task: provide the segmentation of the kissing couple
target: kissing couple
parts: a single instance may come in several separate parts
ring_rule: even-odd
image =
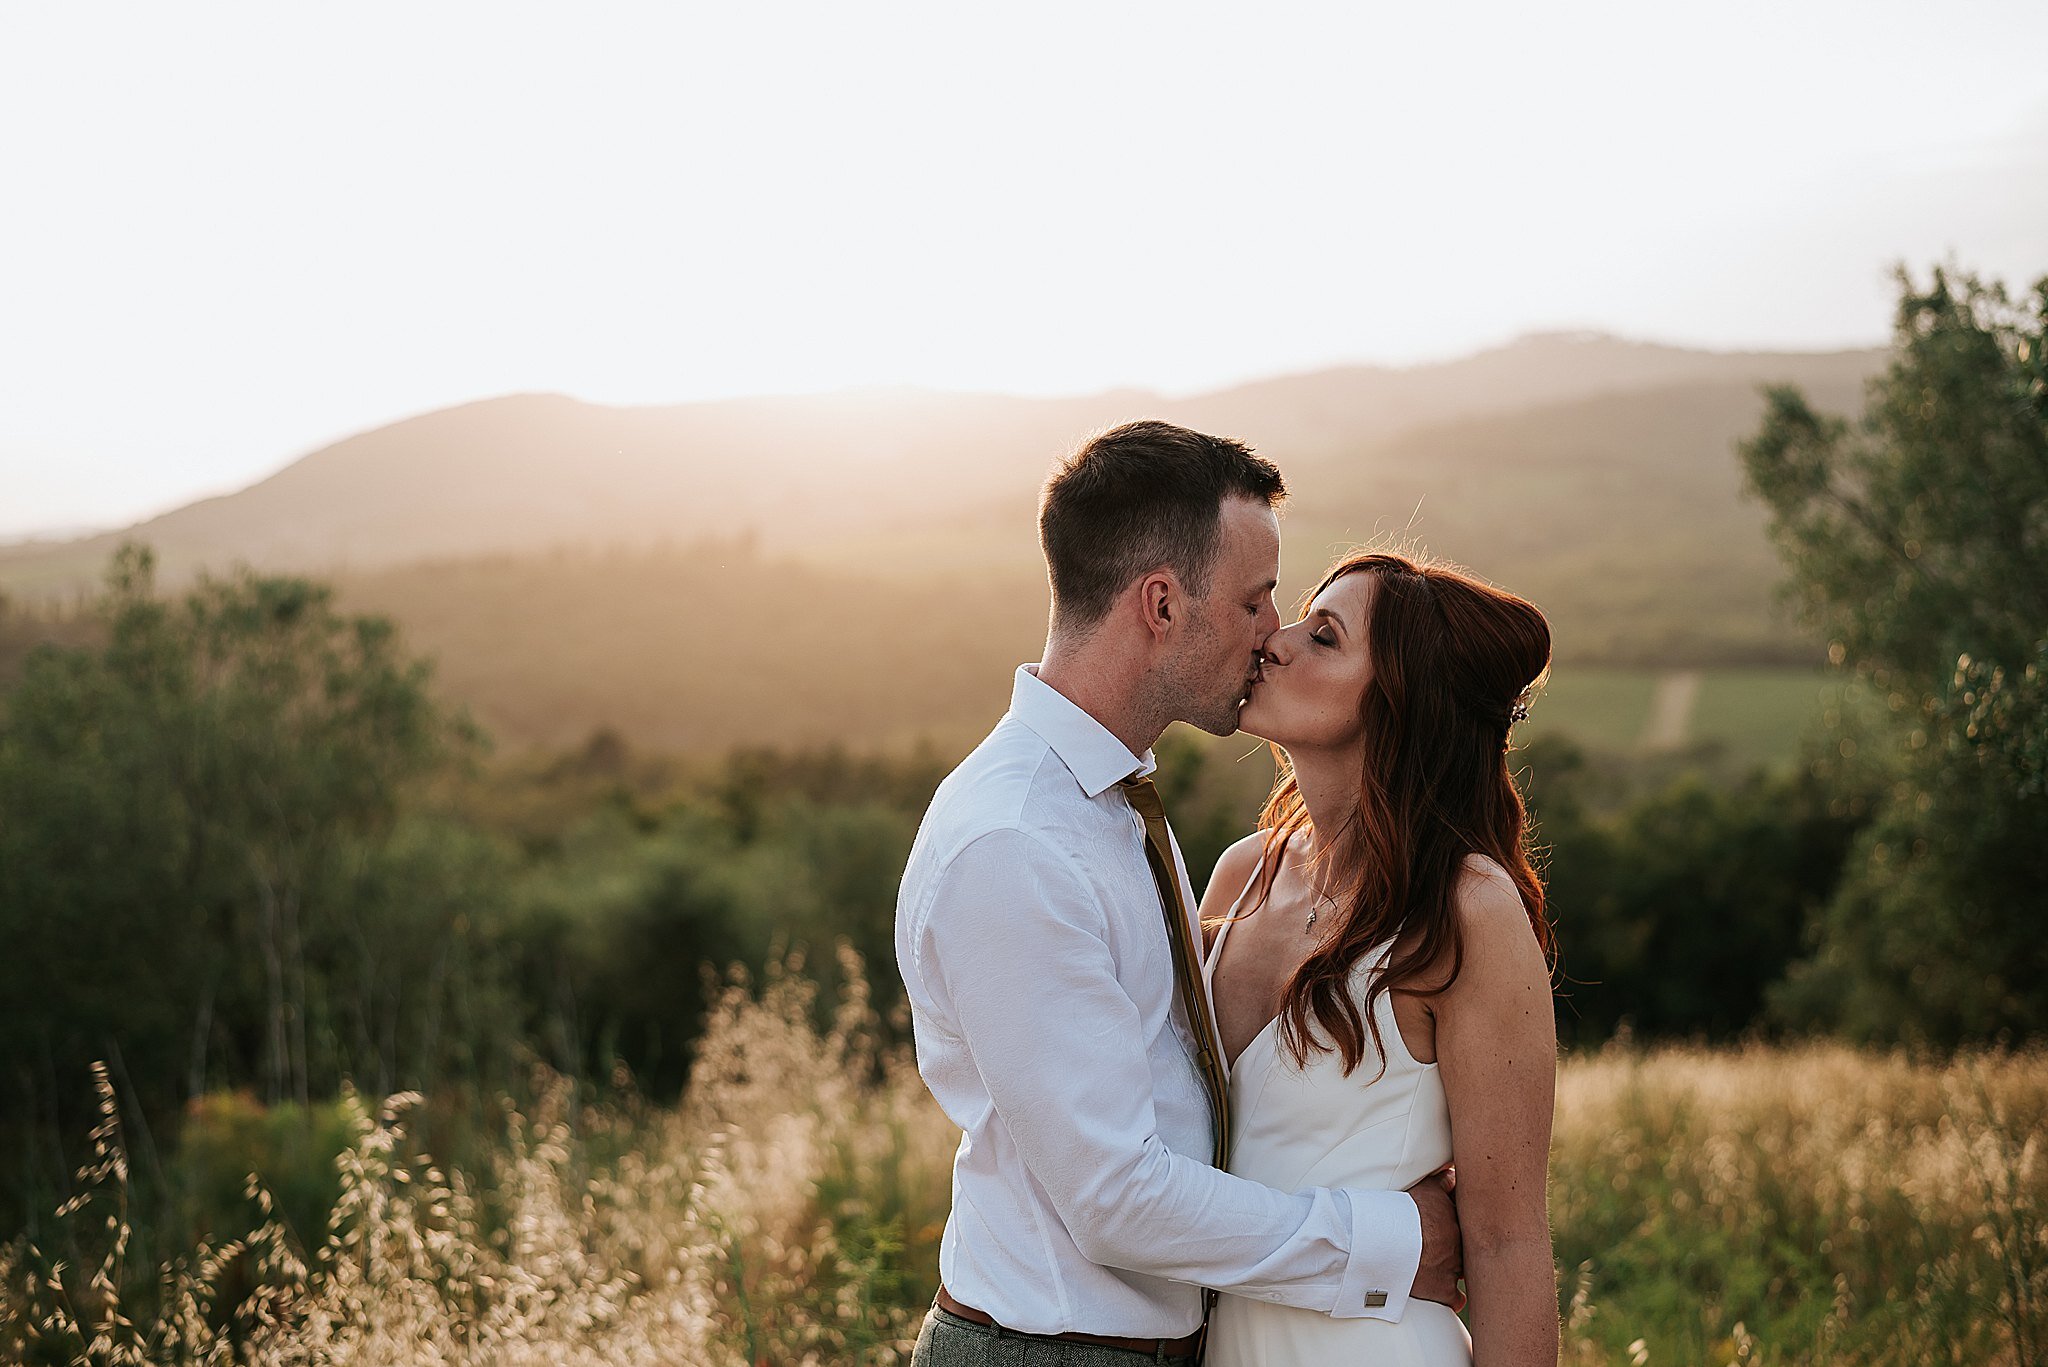
[[[1017,670],[1009,712],[938,788],[912,847],[898,898],[895,939],[922,1078],[961,1134],[940,1255],[941,1286],[914,1348],[913,1367],[1133,1367],[1139,1361],[1233,1366],[1555,1364],[1559,1326],[1545,1192],[1556,1053],[1544,891],[1528,857],[1524,808],[1506,765],[1510,733],[1549,662],[1550,630],[1535,606],[1453,568],[1389,554],[1352,553],[1333,564],[1297,622],[1281,626],[1276,609],[1283,476],[1244,444],[1151,420],[1103,432],[1061,463],[1044,488],[1039,523],[1053,597],[1043,660]],[[1198,905],[1154,782],[1153,743],[1174,720],[1226,737],[1240,729],[1273,745],[1280,776],[1253,832],[1224,852]]]

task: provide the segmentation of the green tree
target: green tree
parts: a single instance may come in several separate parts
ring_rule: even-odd
[[[1830,656],[1868,706],[1844,711],[1833,768],[1878,772],[1884,792],[1840,890],[1814,924],[1812,952],[1779,1000],[1786,1013],[1870,1037],[1957,1040],[2048,1030],[2048,953],[2036,925],[2048,875],[2048,279],[2017,302],[2000,285],[1938,268],[1924,290],[1902,272],[1892,360],[1856,423],[1814,412],[1795,389],[1772,389],[1760,431],[1740,446],[1750,488],[1763,502],[1805,620],[1829,634]]]
[[[1639,1037],[1737,1038],[1760,1021],[1767,992],[1800,953],[1802,927],[1835,887],[1858,821],[1830,810],[1829,795],[1811,774],[1757,771],[1734,783],[1712,784],[1695,772],[1681,775],[1609,813],[1593,812],[1583,793],[1598,783],[1588,756],[1568,739],[1541,737],[1517,756],[1545,870],[1564,976],[1559,1028],[1568,1039],[1598,1042],[1625,1024]]]
[[[43,1136],[45,1173],[62,1182],[61,1148],[86,1134],[91,1060],[109,1059],[125,1100],[159,1119],[211,1086],[257,1084],[269,1099],[306,1103],[355,1070],[369,1086],[418,1080],[424,1048],[456,1047],[440,1013],[472,957],[447,951],[484,879],[454,889],[418,874],[445,865],[446,839],[415,829],[394,846],[403,791],[447,767],[478,739],[428,695],[426,664],[405,657],[388,621],[339,613],[322,585],[241,571],[169,601],[156,593],[151,552],[130,544],[114,557],[101,607],[103,646],[39,649],[29,657],[0,717],[0,968],[2,1084],[14,1093],[0,1111],[17,1155],[24,1127]]]

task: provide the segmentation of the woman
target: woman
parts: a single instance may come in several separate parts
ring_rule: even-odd
[[[1525,852],[1525,812],[1507,768],[1508,734],[1549,661],[1549,627],[1536,607],[1448,567],[1363,552],[1339,561],[1298,621],[1269,637],[1261,677],[1239,715],[1241,728],[1274,744],[1282,774],[1255,833],[1226,851],[1209,883],[1201,914],[1213,931],[1206,964],[1229,1068],[1234,1120],[1231,1171],[1282,1189],[1333,1186],[1401,1189],[1454,1164],[1471,1330],[1443,1305],[1411,1300],[1399,1322],[1337,1318],[1225,1295],[1212,1316],[1208,1367],[1291,1367],[1351,1361],[1391,1364],[1554,1364],[1559,1334],[1545,1192],[1556,1054],[1543,889]]]

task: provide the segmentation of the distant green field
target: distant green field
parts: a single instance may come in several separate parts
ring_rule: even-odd
[[[1723,743],[1732,756],[1748,761],[1767,762],[1795,757],[1799,740],[1817,723],[1826,698],[1840,687],[1822,672],[1797,669],[1752,668],[1709,671],[1693,721],[1696,735]]]
[[[1564,734],[1593,747],[1631,754],[1672,744],[1718,743],[1738,763],[1787,763],[1797,754],[1800,738],[1818,717],[1827,683],[1824,674],[1807,669],[1760,667],[1677,671],[1563,666],[1556,669],[1519,734],[1530,741],[1545,734]],[[1653,714],[1657,714],[1661,689],[1664,712],[1660,730],[1652,730]]]
[[[1654,671],[1595,667],[1555,667],[1547,685],[1531,706],[1529,719],[1516,730],[1517,740],[1533,740],[1544,735],[1562,733],[1585,744],[1605,749],[1632,750],[1645,725],[1656,675]]]

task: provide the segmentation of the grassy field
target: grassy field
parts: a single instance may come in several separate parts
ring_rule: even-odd
[[[1548,734],[1566,734],[1592,747],[1623,753],[1643,752],[1652,717],[1652,704],[1660,683],[1697,672],[1698,685],[1683,725],[1683,744],[1717,744],[1730,760],[1743,765],[1787,763],[1797,755],[1800,738],[1819,716],[1826,679],[1822,672],[1788,668],[1712,668],[1693,672],[1568,666],[1557,667],[1519,733],[1525,740]]]
[[[931,1105],[906,1057],[878,1053],[865,997],[854,989],[827,1030],[815,1029],[811,988],[786,976],[755,993],[734,989],[715,1012],[691,1093],[675,1108],[593,1103],[558,1083],[532,1116],[515,1116],[492,1173],[443,1172],[404,1132],[419,1098],[397,1097],[374,1113],[358,1105],[328,1235],[303,1242],[274,1219],[237,1246],[200,1249],[167,1272],[160,1306],[115,1294],[154,1281],[146,1269],[124,1268],[124,1171],[115,1145],[81,1188],[61,1271],[22,1248],[0,1257],[0,1354],[17,1361],[196,1363],[236,1342],[242,1362],[581,1364],[903,1363],[934,1284],[955,1133]],[[2047,1348],[2048,1055],[1979,1055],[1938,1062],[1817,1045],[1783,1050],[1604,1052],[1563,1062],[1551,1185],[1567,1364],[2038,1364]]]
[[[1708,671],[1693,721],[1694,735],[1723,744],[1734,758],[1759,763],[1778,762],[1795,754],[1800,737],[1815,725],[1827,699],[1839,686],[1819,671],[1754,668]]]

